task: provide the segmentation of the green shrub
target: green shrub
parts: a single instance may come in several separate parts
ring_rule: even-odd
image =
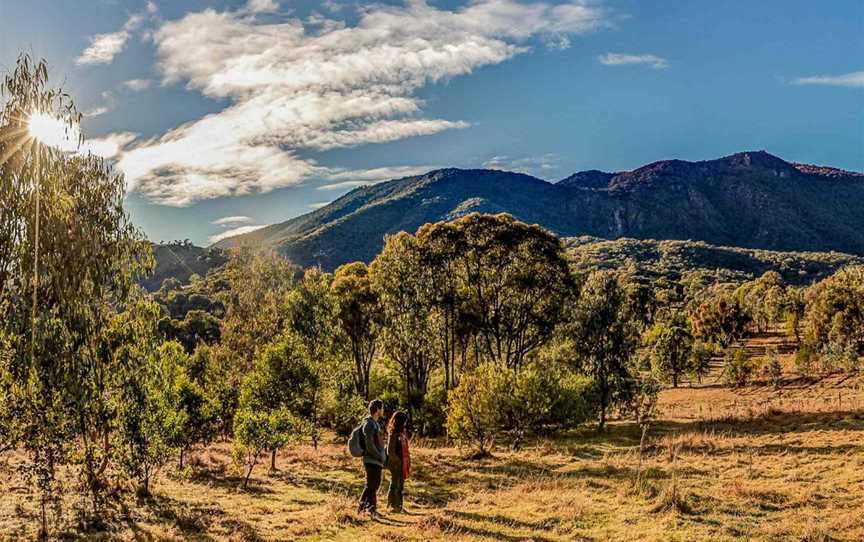
[[[471,373],[463,375],[458,386],[449,392],[448,400],[449,410],[447,418],[447,432],[450,437],[475,447],[480,455],[488,454],[506,421],[506,415],[502,408],[502,403],[507,400],[511,386],[508,371],[493,363],[487,363],[480,366]]]
[[[729,350],[726,355],[724,370],[724,379],[726,383],[736,388],[746,386],[758,369],[758,363],[754,360],[748,357],[744,348],[735,348]]]
[[[775,389],[779,389],[782,382],[782,367],[776,349],[771,348],[767,351],[765,360],[762,367],[762,372],[765,377],[772,385]]]
[[[794,359],[797,371],[803,376],[811,376],[814,372],[815,367],[818,360],[818,355],[813,349],[813,348],[807,345],[803,345],[796,351]]]

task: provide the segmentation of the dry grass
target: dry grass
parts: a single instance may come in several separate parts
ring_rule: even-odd
[[[65,537],[110,540],[202,540],[485,541],[658,540],[719,541],[864,541],[864,410],[864,378],[835,377],[804,381],[787,372],[781,391],[759,385],[736,392],[711,383],[662,392],[663,418],[652,431],[648,453],[639,461],[637,430],[628,423],[613,423],[608,433],[600,436],[587,429],[557,440],[531,443],[519,452],[499,450],[490,458],[467,460],[466,452],[437,441],[419,442],[414,451],[415,473],[407,483],[406,514],[387,514],[377,521],[356,512],[356,498],[362,486],[361,467],[343,451],[343,444],[331,441],[317,451],[307,448],[281,452],[275,473],[259,466],[247,491],[241,491],[238,473],[230,466],[230,444],[219,443],[195,454],[190,472],[180,475],[165,471],[157,480],[152,498],[118,502],[98,532],[75,524],[75,502],[64,502]],[[35,502],[26,485],[15,474],[19,455],[0,456],[0,539],[32,539],[36,523]]]

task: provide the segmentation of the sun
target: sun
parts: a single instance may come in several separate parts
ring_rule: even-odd
[[[70,152],[77,150],[78,146],[78,133],[75,126],[70,126],[58,118],[42,112],[30,114],[28,122],[28,129],[29,135],[47,146],[55,148],[63,151]]]

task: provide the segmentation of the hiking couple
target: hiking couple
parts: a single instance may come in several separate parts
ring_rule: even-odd
[[[391,416],[387,429],[385,447],[380,421],[383,415],[383,402],[376,399],[369,403],[368,414],[357,428],[353,430],[348,445],[351,455],[362,458],[366,477],[366,481],[359,505],[360,511],[368,511],[373,516],[377,516],[377,493],[382,481],[382,472],[385,467],[390,471],[390,485],[388,495],[388,503],[390,510],[399,513],[403,511],[403,497],[404,483],[410,472],[410,459],[406,429],[408,417],[404,411],[397,411]]]

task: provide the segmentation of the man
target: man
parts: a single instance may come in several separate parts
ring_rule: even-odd
[[[377,516],[377,492],[381,484],[382,470],[387,461],[386,450],[382,437],[379,420],[383,414],[383,401],[375,399],[369,403],[369,414],[362,422],[363,441],[365,445],[362,457],[366,476],[366,484],[360,500],[360,511],[367,510],[372,516]]]

